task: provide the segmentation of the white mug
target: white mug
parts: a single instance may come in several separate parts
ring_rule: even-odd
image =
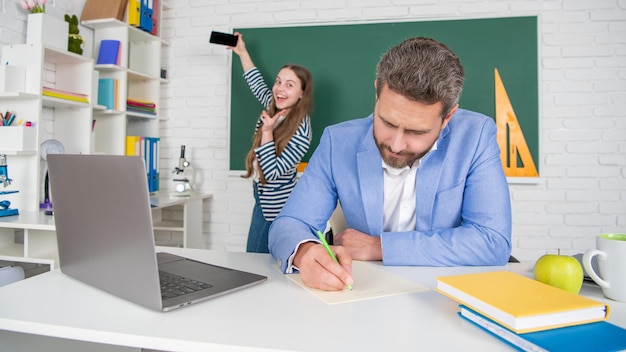
[[[626,302],[626,234],[601,234],[596,237],[596,245],[597,249],[592,249],[588,250],[584,253],[582,263],[587,273],[602,289],[605,296],[611,299],[622,302]],[[595,271],[591,264],[593,256],[597,256],[597,265],[599,273]]]

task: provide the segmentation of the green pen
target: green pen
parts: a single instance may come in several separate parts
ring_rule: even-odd
[[[322,244],[325,248],[329,254],[333,259],[335,262],[339,263],[338,260],[335,255],[331,249],[322,232],[318,230],[317,233],[317,235],[320,240]],[[352,287],[351,285],[347,285],[348,289],[351,291],[352,291]]]

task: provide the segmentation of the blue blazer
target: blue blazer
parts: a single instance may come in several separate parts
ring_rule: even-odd
[[[373,138],[373,116],[344,122],[326,128],[306,169],[280,214],[274,221],[269,231],[269,245],[271,254],[280,261],[283,272],[287,269],[287,261],[299,242],[316,239],[315,230],[323,230],[338,201],[342,207],[348,227],[373,236],[381,236],[384,265],[460,266],[465,265],[504,265],[508,260],[511,250],[511,211],[509,190],[500,159],[500,150],[496,140],[496,126],[491,118],[471,111],[458,109],[440,135],[437,147],[423,158],[416,175],[416,230],[407,232],[383,232],[383,177],[382,160]]]

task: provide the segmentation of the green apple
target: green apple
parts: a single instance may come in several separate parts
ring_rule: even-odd
[[[535,280],[573,293],[578,294],[582,286],[583,280],[583,271],[582,267],[577,259],[570,256],[560,255],[560,250],[558,254],[546,254],[540,257],[535,264],[534,269],[534,274]]]

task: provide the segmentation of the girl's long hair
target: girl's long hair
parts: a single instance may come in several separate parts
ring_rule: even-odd
[[[274,140],[277,156],[281,154],[292,137],[296,132],[303,119],[312,112],[313,104],[312,100],[313,90],[313,82],[311,73],[305,67],[295,64],[285,64],[281,69],[287,68],[292,70],[301,82],[302,96],[291,109],[283,121],[273,132]],[[246,157],[245,163],[246,167],[246,173],[241,177],[248,178],[254,174],[254,163],[256,156],[255,149],[260,146],[262,137],[261,128],[257,128],[252,139],[252,146]],[[274,116],[277,112],[275,100],[273,96],[267,111],[270,116]],[[260,166],[257,170],[262,184],[267,183]]]

